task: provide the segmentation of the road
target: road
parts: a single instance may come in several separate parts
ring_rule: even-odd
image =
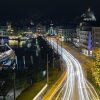
[[[82,67],[77,59],[70,54],[70,53],[60,46],[58,45],[57,47],[57,43],[52,41],[53,40],[49,40],[49,41],[54,48],[55,48],[65,61],[66,63],[67,79],[65,81],[64,86],[63,84],[62,88],[58,94],[56,98],[56,99],[57,100],[57,98],[60,98],[62,100],[99,100],[99,98],[94,88],[84,76],[83,72]]]
[[[65,71],[56,82],[52,87],[52,88],[49,89],[49,91],[46,91],[48,92],[44,95],[43,100],[48,100],[55,99],[55,94],[58,92],[56,91],[60,91],[58,90],[62,87],[60,87],[63,83],[63,82],[67,76],[67,73]]]

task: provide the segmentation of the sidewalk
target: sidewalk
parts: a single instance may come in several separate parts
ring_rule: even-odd
[[[6,99],[9,100],[13,100],[14,99],[13,90],[12,90],[7,94]],[[16,90],[16,98],[20,95],[23,90],[24,89],[18,89],[20,90]]]
[[[10,90],[7,94],[5,98],[7,100],[14,100],[14,90],[12,90],[14,89]],[[23,90],[24,89],[19,88],[21,89],[17,89],[16,92],[16,98],[20,95]],[[0,100],[3,100],[3,96],[0,96]]]

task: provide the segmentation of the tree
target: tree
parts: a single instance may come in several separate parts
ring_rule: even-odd
[[[96,84],[99,86],[98,88],[100,88],[100,52],[100,48],[95,50],[94,49],[95,59],[94,68],[92,72],[93,76],[95,79]]]

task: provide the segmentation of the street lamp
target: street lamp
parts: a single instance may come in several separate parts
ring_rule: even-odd
[[[13,79],[14,89],[14,100],[16,100],[15,90],[16,92],[15,87],[15,77],[16,79],[15,70],[15,62],[13,66],[13,68],[12,66],[14,77],[13,75]]]
[[[63,55],[62,52],[62,37],[61,40],[61,52],[60,61],[61,71],[62,69],[62,65],[61,62],[62,64],[62,59],[61,59]]]
[[[47,55],[47,85],[49,80],[48,71],[48,53]]]
[[[61,57],[62,55],[62,37],[61,39]]]
[[[57,55],[58,53],[58,37],[57,39]]]
[[[54,41],[53,43],[53,69],[54,67]]]

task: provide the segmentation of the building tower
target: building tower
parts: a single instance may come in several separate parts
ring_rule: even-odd
[[[96,23],[96,18],[94,14],[90,8],[85,12],[85,13],[81,15],[81,20],[79,24],[78,36],[79,38],[79,45],[81,49],[82,53],[88,56],[91,56],[92,54],[93,44],[93,40],[92,27],[94,27]]]
[[[55,32],[56,33],[53,27],[53,24],[51,20],[49,31],[48,29],[48,34],[51,36],[55,36]]]

